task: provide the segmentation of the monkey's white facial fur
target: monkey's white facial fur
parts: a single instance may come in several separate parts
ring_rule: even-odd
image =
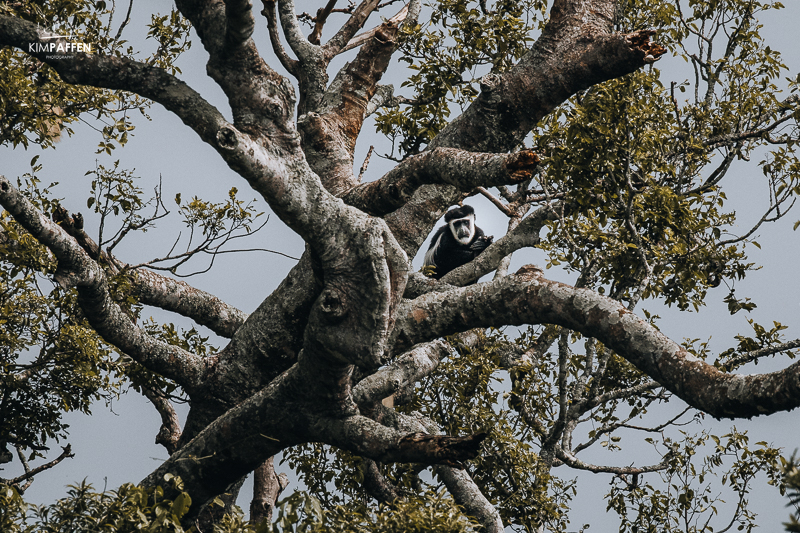
[[[475,218],[474,214],[470,214],[463,218],[451,220],[449,223],[450,230],[456,241],[463,245],[468,245],[474,237],[475,233]]]

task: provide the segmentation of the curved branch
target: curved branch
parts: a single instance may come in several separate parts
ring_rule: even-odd
[[[573,468],[588,471],[595,473],[611,473],[619,475],[633,475],[664,470],[669,466],[666,459],[659,464],[640,467],[625,467],[603,466],[586,463],[582,461],[569,452],[565,450],[560,446],[556,446],[556,457],[564,463]]]
[[[298,72],[299,61],[289,57],[281,43],[278,31],[275,9],[275,0],[262,0],[264,8],[261,12],[267,19],[267,24],[269,36],[273,51],[278,58],[280,62],[289,73],[296,77]]]
[[[53,54],[36,47],[54,44],[69,44],[64,40],[49,38],[40,31],[34,23],[6,15],[0,15],[0,45],[13,46],[50,65],[67,83],[130,91],[161,104],[176,115],[210,144],[215,145],[217,132],[228,123],[219,111],[189,86],[164,70],[125,58],[84,53],[64,54]]]
[[[525,150],[509,154],[476,153],[450,148],[436,148],[409,158],[378,180],[358,186],[346,194],[343,198],[345,202],[375,216],[381,216],[391,212],[405,204],[419,187],[426,184],[449,184],[467,193],[479,186],[492,186],[519,183],[530,178],[540,159],[532,150]]]
[[[429,464],[446,464],[460,467],[462,461],[475,457],[485,434],[462,437],[452,437],[428,435],[416,430],[393,429],[360,415],[349,414],[346,406],[350,395],[334,398],[327,405],[328,411],[320,413],[320,388],[328,389],[328,382],[320,383],[321,370],[326,379],[330,377],[325,368],[305,366],[302,361],[279,376],[268,385],[212,422],[147,477],[141,484],[148,486],[162,485],[164,474],[179,475],[198,507],[192,506],[191,514],[283,448],[302,442],[325,442],[377,461],[386,462],[409,462]],[[330,379],[349,381],[349,372]]]
[[[713,416],[729,418],[749,417],[792,409],[800,405],[800,362],[778,372],[746,376],[727,374],[697,358],[649,324],[636,316],[618,302],[587,289],[577,289],[568,285],[545,279],[537,267],[523,267],[516,274],[490,282],[439,293],[430,293],[401,305],[392,338],[396,351],[406,346],[477,327],[531,324],[556,324],[597,339],[687,403]]]
[[[315,45],[308,41],[303,35],[296,14],[296,10],[294,0],[277,0],[277,9],[286,40],[292,50],[301,62],[313,64],[317,63],[322,59],[323,55],[321,47]]]
[[[602,10],[594,8],[597,2],[573,2],[581,8],[565,20],[558,15],[558,2],[552,7],[550,21],[539,39],[517,65],[502,75],[490,74],[480,80],[481,93],[464,113],[447,127],[431,142],[430,147],[449,146],[487,152],[504,151],[519,145],[540,119],[572,95],[595,84],[630,73],[654,61],[666,52],[665,48],[650,41],[653,31],[643,30],[624,35],[608,33]],[[613,16],[613,2],[604,2],[610,4]]]
[[[160,389],[146,385],[142,387],[142,392],[158,411],[162,421],[161,426],[155,440],[156,444],[162,444],[171,456],[177,449],[181,434],[180,422],[172,404],[167,396]]]
[[[78,292],[78,300],[89,322],[101,337],[149,369],[174,380],[188,391],[195,389],[201,382],[207,368],[203,359],[178,347],[157,341],[135,325],[111,297],[108,290],[108,284],[104,271],[72,237],[58,225],[46,217],[4,177],[0,175],[0,204],[35,238],[52,252],[59,262],[55,278],[63,286],[75,286]]]

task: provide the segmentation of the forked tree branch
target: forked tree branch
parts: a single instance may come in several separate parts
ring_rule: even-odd
[[[21,494],[30,486],[36,475],[57,465],[66,459],[74,457],[71,448],[71,444],[66,444],[68,445],[62,448],[62,453],[56,458],[31,470],[21,451],[18,452],[25,468],[25,473],[14,478],[8,479],[0,479],[3,483],[12,486],[18,487]]]
[[[475,153],[451,148],[436,148],[408,158],[380,179],[358,186],[347,193],[343,198],[345,202],[375,216],[381,216],[391,212],[405,204],[423,184],[446,184],[451,185],[464,192],[469,192],[479,186],[492,186],[518,183],[530,178],[540,159],[533,151],[525,150],[509,154]]]
[[[59,262],[55,276],[60,285],[77,288],[81,307],[93,328],[107,341],[149,369],[172,379],[188,391],[195,389],[201,382],[206,370],[204,360],[178,347],[157,341],[135,325],[129,317],[110,296],[107,279],[103,270],[73,238],[57,224],[47,218],[4,177],[0,175],[0,204],[36,239],[50,250]]]

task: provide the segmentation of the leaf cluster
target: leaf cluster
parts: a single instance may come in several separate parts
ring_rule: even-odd
[[[781,466],[784,462],[779,450],[759,441],[751,448],[748,435],[735,429],[720,437],[704,432],[695,436],[684,433],[681,441],[665,440],[668,468],[659,474],[661,483],[648,481],[631,484],[620,478],[616,479],[607,497],[607,510],[616,512],[621,518],[620,532],[677,532],[694,533],[715,531],[715,518],[725,526],[735,525],[739,531],[751,531],[757,527],[756,516],[749,508],[748,495],[754,478],[758,475],[766,475],[769,484],[781,485]],[[725,487],[731,499],[719,492],[714,481]],[[723,515],[728,511],[730,518]]]
[[[524,54],[531,40],[530,32],[542,23],[547,2],[539,0],[500,0],[490,10],[481,8],[478,3],[467,0],[441,0],[426,6],[433,11],[425,24],[403,30],[400,61],[406,62],[412,73],[402,85],[414,89],[413,102],[406,107],[381,110],[376,119],[377,129],[392,139],[402,158],[417,153],[446,125],[453,105],[464,109],[479,93],[478,84],[480,77],[490,72],[503,72]]]
[[[118,383],[113,376],[120,369],[111,356],[111,350],[85,321],[78,308],[74,292],[51,286],[40,274],[54,271],[54,263],[48,253],[5,214],[0,219],[0,254],[5,259],[0,264],[0,388],[0,443],[9,444],[36,456],[45,449],[49,440],[64,438],[66,427],[61,418],[66,410],[88,412],[92,401],[117,393]]]
[[[144,489],[131,484],[124,484],[116,490],[98,493],[86,482],[69,486],[66,496],[55,503],[43,506],[31,506],[31,512],[14,487],[0,486],[0,525],[5,526],[2,530],[11,533],[73,533],[78,531],[116,533],[148,532],[153,533],[185,533],[179,519],[190,509],[191,497],[183,491],[181,480],[168,474],[165,478],[165,484],[180,492],[174,499],[165,498],[163,487]]]

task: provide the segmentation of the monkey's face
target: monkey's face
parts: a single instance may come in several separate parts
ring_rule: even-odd
[[[457,242],[463,245],[468,245],[473,239],[475,232],[475,219],[474,214],[471,214],[466,217],[452,220],[449,223],[450,231]]]

